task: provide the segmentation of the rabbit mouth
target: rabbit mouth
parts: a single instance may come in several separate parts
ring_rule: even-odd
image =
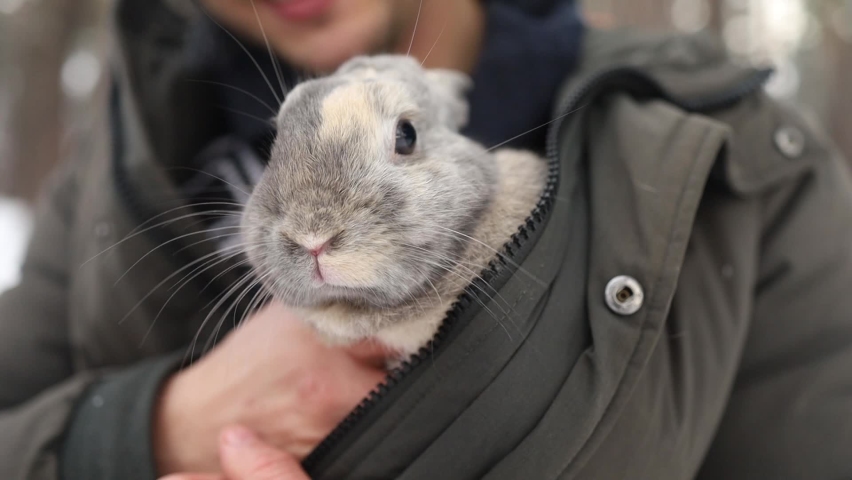
[[[316,289],[321,293],[321,298],[316,306],[321,306],[342,305],[351,308],[361,309],[374,308],[385,308],[397,305],[400,302],[394,301],[390,301],[386,294],[377,289],[361,287],[352,287],[324,284]]]

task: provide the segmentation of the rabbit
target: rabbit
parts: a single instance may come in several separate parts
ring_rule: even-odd
[[[468,108],[465,95],[472,84],[468,76],[456,71],[424,68],[410,56],[378,55],[352,58],[331,75],[301,83],[288,94],[276,118],[278,133],[272,147],[269,165],[252,192],[241,218],[241,234],[249,246],[246,257],[267,290],[309,324],[330,344],[349,344],[372,338],[404,359],[428,344],[457,297],[478,276],[531,213],[545,187],[548,167],[544,159],[532,152],[504,148],[492,152],[458,132],[467,123]]]

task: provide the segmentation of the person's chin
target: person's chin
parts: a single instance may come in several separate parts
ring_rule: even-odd
[[[373,11],[364,12],[360,15],[353,15],[336,24],[332,22],[314,30],[303,30],[298,34],[299,38],[281,38],[278,50],[289,61],[297,66],[313,72],[324,73],[332,71],[354,56],[373,54],[387,51],[392,27],[389,12]]]
[[[378,53],[384,49],[381,41],[365,41],[364,37],[352,38],[341,35],[330,35],[319,38],[315,38],[311,41],[299,43],[300,48],[296,49],[288,48],[288,44],[279,49],[289,62],[303,69],[320,74],[332,72],[348,60],[357,56]]]

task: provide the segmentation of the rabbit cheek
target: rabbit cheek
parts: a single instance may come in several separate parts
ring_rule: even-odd
[[[321,269],[324,280],[328,285],[347,287],[373,287],[377,285],[381,278],[378,267],[379,263],[382,259],[382,255],[366,251],[362,251],[348,255],[329,255],[321,259]]]

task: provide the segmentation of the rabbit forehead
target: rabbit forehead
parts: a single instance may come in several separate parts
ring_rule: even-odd
[[[368,131],[375,131],[390,118],[413,112],[416,106],[403,84],[396,81],[385,81],[365,80],[345,83],[334,88],[326,94],[320,105],[319,111],[321,120],[318,133],[320,140],[331,140],[340,136],[354,127]]]
[[[320,109],[320,115],[321,119],[319,133],[320,140],[331,140],[338,137],[344,132],[356,125],[366,127],[375,126],[378,122],[378,118],[370,103],[368,92],[364,85],[359,83],[350,83],[338,87],[330,91],[321,102]]]

